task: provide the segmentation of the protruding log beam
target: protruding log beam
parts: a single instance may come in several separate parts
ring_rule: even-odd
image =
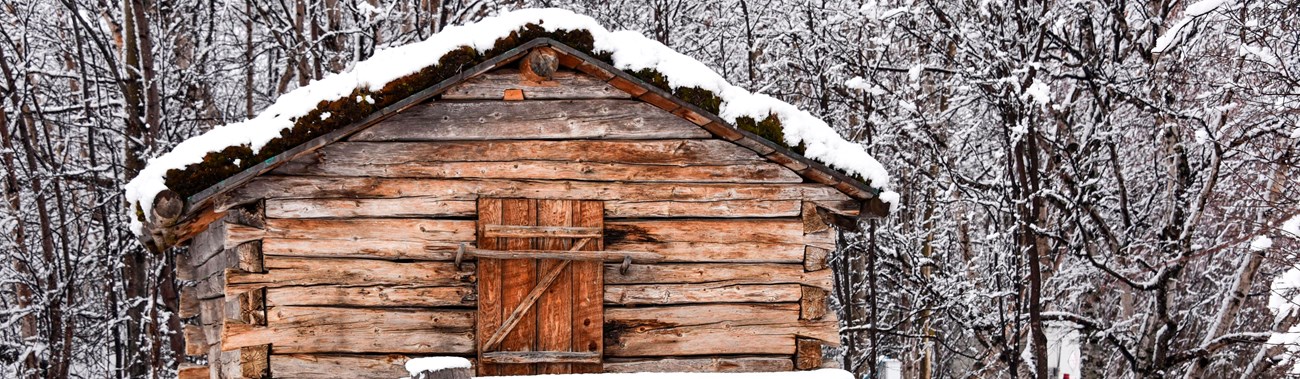
[[[795,368],[799,370],[808,370],[817,368],[821,366],[823,361],[823,356],[822,349],[824,342],[820,340],[800,337],[796,339],[796,347]]]
[[[830,250],[813,246],[805,246],[805,251],[803,264],[806,272],[819,271],[828,268],[828,263]]]
[[[184,213],[186,207],[184,199],[176,192],[169,190],[164,190],[156,195],[153,202],[152,209],[154,219],[159,225],[170,226]]]
[[[800,320],[820,320],[828,313],[828,291],[821,288],[806,285],[802,287],[802,295],[800,301]]]
[[[239,363],[241,378],[256,379],[267,379],[271,378],[270,364],[269,360],[271,345],[266,344],[264,345],[249,346],[240,348]]]
[[[890,212],[890,206],[884,202],[878,197],[877,197],[863,201],[862,209],[860,212],[860,217],[864,219],[870,219],[883,218],[888,216]]]
[[[209,345],[203,331],[202,327],[198,325],[184,325],[183,330],[183,336],[185,344],[185,354],[189,356],[200,356],[207,353]]]
[[[532,50],[521,62],[520,72],[524,79],[537,82],[551,80],[558,69],[559,63],[558,56],[555,51],[547,47],[539,47]]]
[[[815,203],[805,201],[802,205],[802,216],[805,234],[812,234],[828,230],[830,226],[827,214],[819,209]]]
[[[211,377],[209,366],[190,363],[181,363],[177,370],[177,379],[207,379]]]

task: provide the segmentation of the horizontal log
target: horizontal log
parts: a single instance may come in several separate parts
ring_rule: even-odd
[[[500,351],[496,352],[486,352],[481,355],[480,362],[494,364],[520,364],[543,363],[571,363],[592,364],[601,363],[601,354],[597,352],[561,352],[539,351]]]
[[[572,200],[639,201],[675,201],[686,202],[754,200],[808,200],[822,205],[851,202],[849,197],[830,187],[813,184],[738,184],[716,183],[609,183],[605,182],[465,179],[458,180],[440,179],[262,176],[230,192],[227,198],[219,200],[218,207],[227,207],[262,199],[327,198],[396,198],[422,196],[437,200],[475,200],[480,197],[533,198]],[[831,209],[847,213],[848,209]]]
[[[352,141],[488,140],[497,139],[633,139],[710,138],[711,134],[694,124],[642,102],[631,100],[558,100],[554,101],[524,101],[508,102],[490,101],[468,102],[434,102],[410,108],[386,120],[359,132],[351,137]]]
[[[605,233],[607,246],[623,242],[695,242],[728,243],[778,243],[833,244],[833,240],[829,240],[820,235],[805,235],[799,219],[700,219],[696,220],[607,220]]]
[[[289,171],[308,170],[307,166],[329,165],[334,166],[383,166],[461,162],[510,162],[526,160],[563,162],[584,162],[674,166],[732,165],[741,164],[768,163],[767,159],[731,142],[713,139],[670,139],[664,140],[516,140],[470,141],[384,142],[337,142],[286,163],[281,167],[297,167]]]
[[[484,225],[482,231],[483,237],[490,238],[599,238],[603,236],[601,227],[581,227],[547,226],[503,225]]]
[[[404,355],[390,354],[363,355],[357,354],[273,354],[270,358],[271,371],[276,377],[306,379],[331,379],[344,378],[367,379],[391,379],[410,376],[404,365],[410,358]]]
[[[415,241],[472,242],[475,237],[476,222],[472,220],[391,219],[268,219],[264,238],[303,239],[357,241]]]
[[[678,356],[724,354],[795,354],[795,336],[802,336],[838,341],[837,328],[835,322],[817,321],[800,321],[798,304],[730,304],[688,305],[665,307],[609,308],[605,309],[605,352],[607,356]]]
[[[386,259],[393,260],[423,260],[450,261],[454,259],[456,247],[462,242],[370,240],[344,240],[267,238],[263,242],[263,250],[266,255],[301,257],[348,258]]]
[[[271,218],[339,218],[389,217],[425,217],[429,218],[446,217],[463,217],[475,215],[477,202],[470,200],[440,200],[428,197],[404,197],[402,198],[372,199],[360,198],[354,199],[270,199],[266,201],[267,216]]]
[[[674,166],[606,163],[540,161],[515,161],[511,162],[454,162],[438,163],[408,162],[390,165],[371,164],[363,165],[337,164],[330,162],[282,166],[271,173],[279,175],[388,177],[395,178],[431,178],[542,179],[604,181],[677,182],[788,183],[800,183],[803,179],[792,171],[771,163],[755,163],[730,165]]]
[[[611,250],[647,251],[664,256],[664,262],[718,262],[741,263],[795,263],[802,262],[805,245],[785,243],[737,242],[722,243],[704,242],[640,242],[623,240],[618,242],[607,243],[606,247]]]
[[[760,217],[787,217],[800,215],[800,202],[796,200],[724,200],[720,201],[607,201],[605,210],[606,218],[647,218],[680,217],[735,218]]]
[[[725,284],[802,284],[827,289],[831,288],[832,278],[829,270],[814,272],[805,272],[801,264],[681,264],[662,263],[651,265],[631,265],[625,274],[620,274],[620,266],[616,264],[605,264],[605,284],[671,284],[702,283]]]
[[[504,91],[508,89],[522,89],[525,99],[567,99],[630,98],[629,94],[611,86],[605,82],[591,76],[571,71],[558,71],[553,74],[550,80],[540,81],[527,80],[522,77],[517,69],[501,69],[476,76],[450,88],[440,96],[446,100],[501,99]]]
[[[413,358],[400,354],[273,354],[270,359],[272,371],[276,377],[290,378],[317,379],[354,378],[361,379],[390,379],[410,376],[405,367],[405,362]]]
[[[226,272],[227,279],[226,294],[230,296],[257,287],[278,288],[294,286],[404,286],[413,285],[449,287],[470,285],[475,279],[473,262],[463,264],[464,271],[458,270],[452,262],[401,262],[367,259],[310,258],[266,256],[267,274],[249,273],[233,270]]]
[[[610,358],[603,363],[604,371],[608,373],[667,372],[779,372],[793,371],[793,363],[789,356],[756,356],[752,357],[710,357],[688,358]]]
[[[701,283],[703,284],[661,284],[639,285],[605,285],[604,300],[605,304],[628,305],[655,305],[717,303],[771,303],[800,301],[800,284],[765,284],[745,285]]]
[[[623,251],[617,250],[595,251],[566,251],[544,250],[513,250],[509,251],[467,248],[465,252],[468,256],[479,258],[504,259],[549,259],[579,261],[590,261],[621,262],[626,258],[630,258],[633,263],[650,263],[662,261],[664,257],[654,253],[639,251]]]
[[[209,366],[191,363],[186,363],[181,363],[177,369],[177,379],[209,379],[211,376]]]
[[[268,238],[263,241],[263,250],[266,255],[302,257],[386,259],[390,260],[412,260],[453,261],[459,242],[438,242],[370,240],[345,241],[339,240],[291,239]],[[623,242],[606,245],[607,250],[647,252],[660,256],[664,262],[718,262],[741,263],[803,263],[805,255],[805,245],[781,243],[721,243],[699,242]],[[473,260],[471,255],[465,260]]]
[[[362,286],[358,287],[322,286],[271,288],[267,290],[267,306],[341,306],[364,307],[472,307],[476,304],[474,290],[471,286],[437,287],[421,286],[418,282],[405,285],[391,286]]]
[[[451,217],[472,217],[476,215],[476,202],[472,200],[441,200],[426,196],[415,197],[375,198],[267,199],[267,217],[276,218],[352,218],[383,217],[423,217],[428,218]],[[792,217],[800,214],[800,200],[730,200],[708,201],[630,201],[610,200],[605,202],[605,216],[611,218],[681,218],[685,217],[708,218]]]
[[[227,324],[223,333],[222,350],[272,343],[276,353],[409,353],[432,354],[470,354],[474,352],[473,329],[473,310],[389,309],[320,307],[274,307],[268,311],[268,325],[264,327],[235,324]]]

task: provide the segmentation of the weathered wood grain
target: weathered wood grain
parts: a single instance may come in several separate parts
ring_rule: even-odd
[[[399,262],[369,259],[309,258],[266,256],[267,273],[261,274],[229,270],[226,274],[226,295],[231,296],[256,287],[279,288],[294,286],[404,286],[416,283],[426,286],[467,286],[475,280],[474,263],[464,263],[465,271],[458,270],[452,262]]]
[[[266,203],[268,217],[275,218],[355,218],[378,217],[398,218],[403,217],[424,217],[428,218],[447,217],[461,217],[473,215],[475,211],[475,202],[471,200],[440,200],[428,197],[404,197],[373,199],[364,198],[350,199],[268,199]]]
[[[805,235],[799,219],[734,219],[722,220],[700,219],[696,220],[611,220],[607,223],[606,243],[611,245],[626,242],[699,242],[722,243],[796,243],[815,244],[834,243],[819,235]]]
[[[809,273],[804,271],[802,265],[796,264],[686,264],[661,263],[652,265],[632,265],[625,275],[619,273],[619,264],[609,264],[605,266],[605,284],[675,284],[696,283],[733,284],[803,284],[826,289],[831,289],[832,279],[829,271]]]
[[[319,307],[274,307],[268,311],[268,325],[264,327],[235,324],[227,324],[223,333],[222,346],[224,350],[273,343],[276,353],[393,353],[450,354],[470,354],[474,352],[473,331],[473,310],[392,309]]]
[[[796,349],[795,368],[799,370],[808,370],[821,367],[823,363],[823,348],[825,342],[815,339],[799,337],[796,341]]]
[[[542,368],[560,366],[556,371],[566,371],[563,367],[570,363],[587,364],[600,364],[601,356],[595,353],[546,350],[548,351],[527,351],[493,352],[484,353],[479,362],[498,364],[541,364]]]
[[[829,267],[830,250],[824,248],[813,246],[806,246],[804,257],[804,265],[806,271],[817,271],[825,269]]]
[[[472,220],[399,219],[268,219],[264,238],[303,239],[355,241],[434,241],[469,242],[474,240],[475,225]]]
[[[352,136],[351,141],[417,141],[440,140],[539,139],[580,139],[584,138],[629,139],[710,138],[711,134],[703,129],[676,116],[635,100],[556,100],[552,101],[527,101],[435,102],[413,107]]]
[[[663,256],[663,262],[717,262],[740,263],[798,263],[803,261],[804,245],[781,243],[758,243],[736,242],[725,243],[702,242],[648,242],[623,241],[609,244],[609,250],[645,251]]]
[[[263,176],[231,192],[221,205],[227,206],[265,198],[291,199],[296,198],[393,198],[423,196],[438,200],[474,200],[480,197],[561,199],[566,200],[655,201],[680,201],[685,202],[755,200],[809,200],[821,203],[841,203],[852,202],[847,196],[829,187],[806,184],[739,184],[717,183],[621,183],[566,181],[467,179],[462,180],[390,178]]]
[[[829,312],[829,300],[828,302],[829,291],[825,289],[811,286],[802,286],[802,295],[799,301],[801,309],[800,320],[822,320]]]
[[[572,279],[571,287],[573,292],[571,322],[573,332],[571,338],[573,351],[594,353],[604,357],[603,325],[604,321],[603,302],[603,289],[605,281],[601,262],[575,262],[571,263]],[[572,225],[605,229],[603,203],[598,201],[577,201],[569,208]],[[569,365],[569,370],[574,373],[594,373],[603,371],[601,364],[574,364]],[[596,239],[583,246],[583,251],[597,251],[606,249],[603,239]]]
[[[605,371],[611,373],[664,372],[780,372],[793,370],[793,363],[789,356],[754,356],[750,357],[728,357],[664,358],[660,357],[643,359],[635,358],[608,358],[604,364]]]
[[[398,354],[378,354],[372,355],[350,354],[274,354],[270,356],[271,370],[277,377],[303,379],[333,379],[344,378],[367,379],[391,379],[405,377],[409,375],[404,366],[409,357]]]
[[[501,304],[503,279],[502,274],[503,265],[501,260],[485,259],[478,263],[478,274],[481,279],[477,282],[480,300],[477,304],[476,315],[475,341],[477,345],[475,350],[477,357],[481,358],[483,351],[481,344],[489,339],[496,329],[500,327],[505,317]],[[477,243],[480,248],[497,249],[506,247],[499,238],[485,238],[481,230],[485,225],[502,223],[504,219],[503,214],[503,199],[489,198],[483,198],[478,201]],[[477,373],[482,376],[499,374],[499,367],[494,365],[481,364],[477,366]]]
[[[601,98],[622,99],[630,98],[630,95],[609,85],[605,82],[589,75],[565,70],[555,72],[550,80],[535,81],[523,78],[518,70],[505,68],[479,75],[454,86],[442,94],[443,100],[482,100],[501,99],[504,91],[508,89],[523,89],[525,99],[533,100],[572,99],[597,99]]]
[[[269,365],[270,347],[269,343],[255,346],[247,346],[240,348],[239,362],[240,372],[239,377],[253,379],[271,379],[271,374]]]
[[[267,289],[267,302],[269,306],[338,306],[361,307],[471,307],[475,305],[475,290],[470,286],[438,287],[421,286],[421,283],[410,283],[405,285],[344,287],[338,286],[284,287]]]
[[[177,369],[177,379],[209,379],[211,374],[208,366],[190,363],[181,363]]]
[[[798,320],[798,304],[778,304],[721,304],[662,307],[608,308],[605,313],[606,351],[607,356],[679,356],[725,354],[794,354],[796,350],[795,337],[800,336],[838,340],[834,322],[811,322]]]
[[[475,215],[474,200],[441,200],[426,196],[389,198],[325,198],[267,199],[267,213],[270,218],[373,218],[379,217],[396,218],[421,217],[429,218],[450,217],[471,217]],[[745,218],[798,216],[800,212],[800,202],[796,200],[730,200],[708,201],[625,201],[611,200],[606,202],[606,217],[613,218]]]
[[[773,217],[786,217],[799,215],[800,209],[799,201],[793,200],[724,200],[720,201],[607,201],[606,216],[612,218],[646,218],[679,217],[738,218]]]
[[[640,285],[606,285],[604,298],[605,304],[630,305],[660,305],[710,303],[774,303],[799,301],[801,297],[801,286],[797,284],[766,284],[742,285],[701,283],[703,284],[662,284]]]
[[[770,163],[756,163],[731,165],[676,166],[581,162],[533,161],[514,161],[510,162],[453,162],[437,163],[409,162],[391,165],[338,165],[331,163],[323,163],[308,165],[285,165],[272,173],[284,175],[389,177],[397,178],[470,178],[547,179],[605,181],[769,183],[799,183],[803,180],[792,171]]]
[[[454,259],[455,250],[460,242],[449,241],[371,240],[290,239],[268,238],[263,240],[263,250],[266,255],[297,257],[356,258],[398,260],[425,260],[450,261]]]
[[[393,142],[338,142],[287,163],[279,169],[286,172],[310,170],[312,166],[386,166],[456,162],[511,162],[525,160],[564,162],[568,161],[673,166],[731,165],[740,164],[771,163],[749,150],[721,140],[670,139],[666,140],[516,140]]]
[[[571,263],[564,265],[559,278],[542,295],[537,306],[538,324],[538,350],[548,352],[572,352],[572,335],[574,328],[572,322],[573,300],[572,279],[573,275]],[[569,200],[546,200],[538,200],[538,225],[572,227],[571,208],[575,205]],[[570,251],[573,240],[568,238],[542,238],[535,242],[537,248],[557,254],[575,254]],[[540,363],[537,368],[538,374],[560,374],[569,372],[570,362],[560,362],[557,356],[543,357],[537,362],[518,362],[522,363]],[[543,259],[538,262],[540,272],[548,272],[563,264],[556,259]],[[602,231],[598,228],[591,228],[598,237]],[[595,359],[595,363],[599,363],[600,355],[591,354]],[[489,355],[485,354],[483,359],[488,359]]]
[[[534,299],[527,299],[538,282],[537,262],[533,260],[502,260],[502,270],[501,307],[504,317],[501,328],[509,328],[499,346],[501,351],[536,351],[537,318],[535,309],[520,309],[521,304],[532,303]],[[504,199],[502,203],[502,219],[500,224],[510,225],[537,226],[537,199]],[[532,239],[523,238],[502,238],[505,250],[525,250],[534,248]],[[536,373],[532,365],[504,365],[499,367],[501,375],[526,375]],[[480,222],[480,229],[483,236],[487,236],[490,223]],[[480,341],[484,350],[490,349],[490,339]],[[519,320],[511,327],[510,322],[517,316]],[[518,310],[524,310],[525,314],[514,314]],[[493,337],[499,331],[493,331]]]

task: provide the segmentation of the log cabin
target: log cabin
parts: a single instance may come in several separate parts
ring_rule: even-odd
[[[837,317],[827,301],[835,286],[828,260],[836,248],[836,228],[854,228],[859,218],[885,216],[891,199],[878,173],[831,168],[860,166],[813,157],[815,138],[791,139],[789,123],[802,120],[783,106],[768,107],[765,115],[720,117],[737,99],[726,88],[674,85],[670,64],[630,69],[619,54],[599,48],[610,33],[596,26],[573,27],[568,12],[550,10],[509,13],[501,36],[485,47],[467,43],[436,56],[432,65],[381,81],[336,89],[326,80],[290,93],[256,119],[210,132],[155,160],[128,188],[137,235],[152,252],[175,254],[184,340],[182,378],[396,378],[406,376],[402,363],[415,356],[459,356],[473,359],[477,375],[669,371],[789,371],[835,366],[822,352],[839,342]],[[270,139],[245,138],[215,143],[214,134],[254,133],[273,121],[286,120]],[[663,63],[684,57],[667,55],[665,46],[646,42]],[[432,40],[475,32],[450,28]],[[284,105],[315,100],[295,115]]]

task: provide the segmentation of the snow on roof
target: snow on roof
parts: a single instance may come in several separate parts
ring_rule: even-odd
[[[218,127],[182,142],[166,154],[150,159],[146,167],[125,186],[126,202],[138,205],[146,217],[150,217],[154,196],[166,189],[165,178],[169,170],[183,170],[192,165],[201,163],[206,155],[233,146],[249,146],[255,154],[284,131],[293,127],[295,120],[314,110],[319,103],[339,100],[362,88],[377,92],[390,82],[434,65],[446,54],[466,45],[482,52],[492,49],[496,41],[529,24],[535,24],[550,32],[584,30],[593,35],[595,51],[611,54],[614,67],[625,70],[655,69],[666,77],[670,86],[675,88],[696,87],[712,92],[722,99],[719,116],[735,125],[735,119],[747,116],[759,121],[773,114],[781,121],[785,142],[789,146],[805,145],[804,156],[851,175],[859,175],[872,187],[885,190],[889,185],[889,174],[860,144],[848,141],[822,120],[788,103],[732,85],[703,63],[675,51],[634,31],[608,31],[593,18],[561,9],[524,9],[486,18],[478,23],[448,27],[424,41],[382,50],[366,61],[357,63],[352,70],[328,76],[285,94],[254,118]],[[138,235],[144,234],[142,222],[133,216],[131,229]],[[894,200],[898,198],[886,192],[881,200]]]

